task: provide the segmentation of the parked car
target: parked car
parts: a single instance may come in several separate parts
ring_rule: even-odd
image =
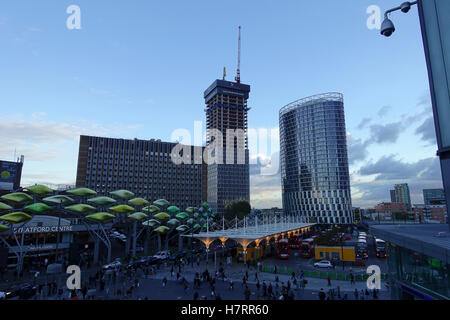
[[[103,269],[107,270],[110,269],[114,269],[118,268],[122,265],[121,260],[122,259],[118,258],[116,259],[112,262],[103,266]]]
[[[15,297],[18,297],[18,299],[23,300],[29,299],[35,295],[37,291],[37,287],[32,285],[28,283],[23,283],[25,284],[17,285],[13,286],[7,290],[6,289],[5,295],[5,299],[11,299]]]
[[[6,300],[6,293],[1,291],[0,292],[0,300]]]
[[[314,263],[314,267],[323,268],[334,268],[333,264],[329,261],[327,260],[324,260]]]
[[[169,258],[170,256],[170,251],[161,251],[159,252],[153,256],[153,257],[157,258],[161,260],[165,260]]]

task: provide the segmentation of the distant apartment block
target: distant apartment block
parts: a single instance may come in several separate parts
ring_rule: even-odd
[[[391,202],[394,203],[406,203],[409,211],[411,210],[411,201],[410,192],[408,184],[397,184],[394,186],[394,190],[390,190],[391,198]]]
[[[164,198],[180,207],[197,206],[206,200],[207,180],[207,165],[202,161],[192,159],[192,164],[174,164],[171,157],[172,149],[178,144],[156,140],[133,140],[87,136],[81,136],[80,140],[76,186],[90,188],[102,195],[107,195],[113,190],[125,189],[133,192],[138,197],[142,197],[150,201]],[[191,150],[191,156],[202,154],[204,148],[200,146],[189,146]]]
[[[446,204],[444,190],[442,189],[423,189],[423,193],[424,203],[426,205],[444,205]]]

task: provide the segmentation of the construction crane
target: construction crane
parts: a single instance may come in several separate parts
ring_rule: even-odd
[[[240,83],[240,64],[241,46],[241,26],[239,26],[239,31],[238,48],[238,60],[237,71],[237,75],[235,79],[237,83]]]

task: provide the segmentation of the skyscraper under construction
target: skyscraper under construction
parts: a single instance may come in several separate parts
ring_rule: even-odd
[[[207,175],[208,185],[207,199],[212,209],[222,215],[226,206],[233,202],[241,200],[250,201],[249,176],[249,159],[247,131],[248,127],[248,107],[247,103],[251,86],[240,83],[240,31],[239,38],[238,70],[235,82],[223,80],[215,80],[204,94],[206,109],[207,148],[215,142],[222,154],[216,154],[220,161],[208,164],[208,171]],[[215,141],[218,137],[217,132],[222,135],[222,143]],[[236,136],[231,136],[232,132]]]

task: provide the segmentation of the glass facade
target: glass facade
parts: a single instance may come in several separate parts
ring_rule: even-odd
[[[328,93],[310,97],[296,101],[280,109],[280,152],[283,207],[286,215],[301,215],[304,221],[313,223],[342,224],[353,223],[346,137],[343,95],[339,93]]]
[[[391,293],[393,298],[402,300],[409,299],[427,300],[434,299],[450,299],[450,266],[444,262],[434,258],[388,242],[388,259],[390,283]]]

